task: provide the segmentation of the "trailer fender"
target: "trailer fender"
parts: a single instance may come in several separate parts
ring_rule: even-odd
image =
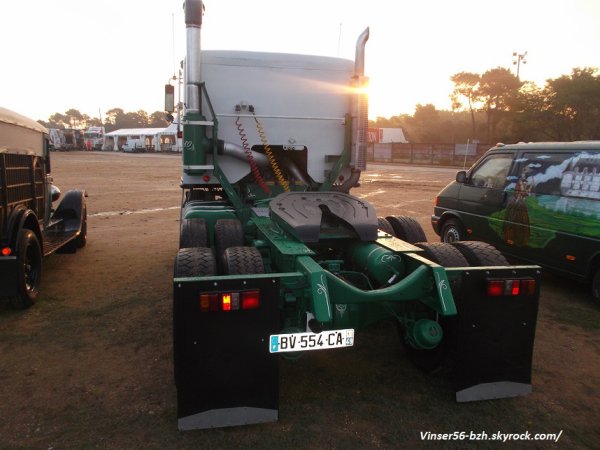
[[[15,251],[20,231],[24,228],[29,229],[35,233],[41,246],[43,244],[42,235],[40,230],[38,218],[34,211],[23,206],[18,206],[13,211],[8,220],[8,226],[10,239],[9,244],[14,251]]]
[[[64,223],[64,231],[81,231],[81,229],[84,217],[86,192],[82,190],[69,190],[64,195],[62,200],[54,212],[51,218],[51,222],[62,220]]]

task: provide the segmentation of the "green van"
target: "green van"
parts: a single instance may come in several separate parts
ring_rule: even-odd
[[[445,243],[461,240],[482,240],[494,245],[505,255],[536,264],[581,281],[591,282],[594,299],[600,303],[600,141],[561,143],[523,143],[511,145],[499,144],[491,149],[467,171],[459,171],[454,180],[435,197],[432,227]]]

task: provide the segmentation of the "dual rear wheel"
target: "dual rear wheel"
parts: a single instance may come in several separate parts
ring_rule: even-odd
[[[240,221],[236,219],[218,219],[215,224],[214,248],[208,247],[208,228],[205,219],[183,219],[180,236],[180,248],[175,262],[174,277],[200,277],[220,274],[227,275],[259,274],[265,271],[261,253],[254,247],[244,246],[243,228]]]

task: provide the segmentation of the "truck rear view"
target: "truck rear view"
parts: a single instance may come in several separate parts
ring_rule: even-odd
[[[282,355],[296,358],[304,351],[329,351],[353,345],[360,329],[382,320],[395,319],[408,356],[427,373],[447,366],[455,376],[458,401],[514,396],[531,392],[531,363],[539,294],[539,268],[530,266],[510,267],[500,254],[484,243],[445,244],[428,243],[418,221],[403,215],[379,217],[371,203],[350,194],[365,169],[368,107],[364,61],[368,29],[358,38],[355,61],[299,55],[244,52],[201,52],[200,44],[203,4],[198,0],[185,2],[187,37],[181,224],[179,250],[175,261],[173,318],[175,379],[178,399],[178,424],[180,429],[212,428],[278,420],[278,361]]]

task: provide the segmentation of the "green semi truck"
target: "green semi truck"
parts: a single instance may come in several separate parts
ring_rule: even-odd
[[[359,330],[382,320],[395,320],[408,357],[427,373],[447,366],[455,379],[458,402],[522,395],[531,392],[531,365],[540,288],[539,266],[510,266],[495,248],[480,242],[460,244],[428,243],[417,220],[401,214],[379,218],[371,203],[350,194],[366,167],[368,101],[365,91],[365,46],[370,32],[367,28],[357,40],[355,61],[314,56],[227,51],[201,51],[200,41],[203,7],[201,0],[186,0],[187,53],[185,62],[181,228],[179,247],[174,266],[173,305],[174,376],[177,389],[178,425],[181,430],[241,425],[278,420],[278,365],[280,357],[296,358],[306,351],[330,351],[350,347],[361,337]],[[167,88],[167,100],[174,98]]]

